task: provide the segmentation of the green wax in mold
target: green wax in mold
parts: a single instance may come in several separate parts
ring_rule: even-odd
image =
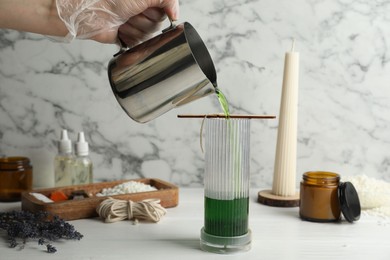
[[[205,232],[211,235],[226,237],[231,237],[245,235],[248,231],[248,225],[249,203],[249,197],[232,199],[233,200],[226,200],[212,199],[205,196]]]

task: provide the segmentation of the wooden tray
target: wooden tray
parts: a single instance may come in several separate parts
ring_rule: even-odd
[[[124,180],[83,185],[77,185],[44,189],[39,189],[28,191],[22,193],[22,209],[33,212],[46,211],[58,216],[65,220],[72,220],[95,217],[99,215],[96,212],[96,208],[101,202],[109,197],[124,200],[140,201],[145,199],[156,198],[161,200],[161,205],[166,208],[178,206],[178,187],[174,185],[159,179],[136,179],[136,181],[151,185],[158,189],[155,191],[141,192],[118,195],[98,197],[94,195],[98,193],[104,188],[111,188],[117,185],[132,180]],[[36,198],[30,194],[31,192],[40,193],[48,197],[55,191],[61,191],[69,197],[73,191],[83,190],[91,197],[79,200],[70,200],[46,203]]]

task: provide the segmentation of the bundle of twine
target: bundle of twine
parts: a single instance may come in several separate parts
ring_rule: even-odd
[[[111,223],[129,219],[129,220],[136,219],[136,220],[140,219],[155,222],[159,222],[162,217],[166,214],[166,210],[162,207],[160,203],[160,199],[146,199],[138,202],[134,202],[130,200],[120,200],[110,197],[105,200],[98,206],[96,210],[99,216],[104,219],[105,223]]]

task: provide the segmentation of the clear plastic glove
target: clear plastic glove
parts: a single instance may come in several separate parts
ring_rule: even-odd
[[[167,14],[173,20],[178,20],[178,0],[56,0],[56,3],[59,16],[69,30],[69,34],[64,39],[70,41],[75,38],[84,39],[91,39],[105,43],[113,43],[117,42],[118,36],[129,46],[134,45],[146,39],[160,27],[161,22],[165,19]]]

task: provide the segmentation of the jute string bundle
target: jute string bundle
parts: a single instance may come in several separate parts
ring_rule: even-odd
[[[111,223],[127,219],[142,219],[157,222],[166,214],[166,210],[162,207],[160,203],[160,199],[146,199],[142,201],[138,202],[114,199],[110,197],[102,202],[97,208],[96,210],[99,216],[104,219],[106,223]]]

